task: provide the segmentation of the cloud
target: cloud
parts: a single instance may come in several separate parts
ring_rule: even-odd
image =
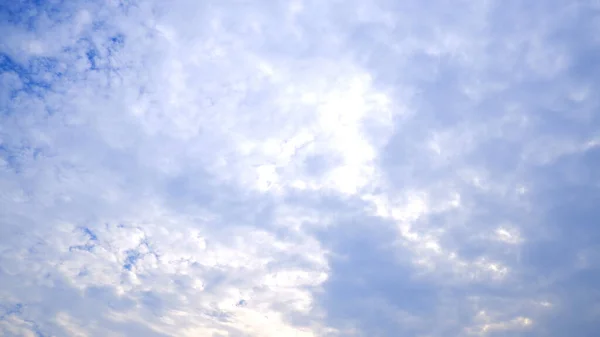
[[[600,46],[594,37],[596,5],[592,2],[436,2],[426,5],[416,1],[308,1],[201,2],[181,0],[170,3],[143,1],[14,2],[0,9],[0,193],[0,332],[5,335],[142,336],[533,336],[592,335],[596,331],[597,231],[594,224],[597,193],[598,130],[595,59]]]

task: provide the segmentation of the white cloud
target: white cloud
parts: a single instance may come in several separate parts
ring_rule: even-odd
[[[170,3],[107,1],[32,4],[19,2],[0,10],[0,89],[0,333],[11,335],[285,336],[388,335],[399,333],[436,336],[526,333],[553,335],[578,324],[587,328],[595,310],[583,293],[595,283],[585,276],[596,269],[597,250],[593,225],[598,141],[595,61],[599,44],[591,36],[593,21],[586,13],[593,5],[583,2],[577,5],[485,2],[477,3],[354,1],[348,3],[311,1],[200,2],[183,0]],[[557,324],[552,314],[574,312],[578,310],[564,325]]]

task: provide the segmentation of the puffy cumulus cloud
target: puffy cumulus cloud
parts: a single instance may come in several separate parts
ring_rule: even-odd
[[[533,336],[594,335],[597,329],[598,232],[596,226],[598,139],[597,58],[600,45],[595,36],[598,6],[594,1],[530,3],[526,1],[436,2],[426,5],[418,1],[180,1],[166,3],[157,1],[21,1],[0,6],[0,259],[0,331],[2,335],[135,336]]]

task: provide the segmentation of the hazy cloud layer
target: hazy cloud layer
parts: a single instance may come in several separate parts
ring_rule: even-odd
[[[600,328],[600,230],[598,223],[600,198],[600,99],[598,22],[600,6],[596,1],[331,1],[22,1],[0,4],[0,334],[8,336],[452,336],[596,336]]]

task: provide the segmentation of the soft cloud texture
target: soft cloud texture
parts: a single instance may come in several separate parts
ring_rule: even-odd
[[[0,6],[0,334],[7,336],[450,336],[597,336],[599,328],[600,232],[598,225],[600,142],[598,59],[600,42],[596,36],[600,6],[594,1],[344,1],[10,1]]]

